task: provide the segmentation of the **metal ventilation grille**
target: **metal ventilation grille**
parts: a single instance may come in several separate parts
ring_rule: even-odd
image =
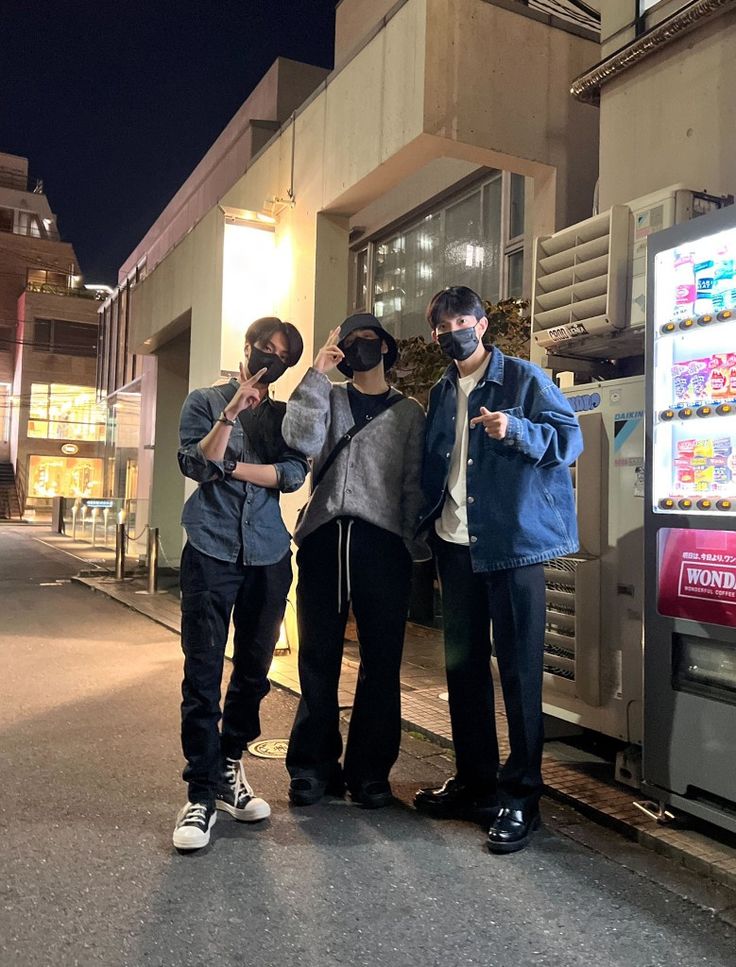
[[[528,0],[529,8],[561,19],[577,26],[600,33],[601,22],[600,13],[582,0]]]
[[[627,324],[626,299],[629,235],[631,214],[628,207],[622,205],[550,236],[537,238],[535,245],[535,259],[532,331],[534,340],[545,349],[563,344],[566,352],[577,338],[605,334],[622,328]]]
[[[545,565],[546,603],[546,617],[544,663],[544,670],[550,674],[575,681],[575,653],[576,649],[575,628],[575,592],[576,564],[574,559],[561,558],[550,561]]]

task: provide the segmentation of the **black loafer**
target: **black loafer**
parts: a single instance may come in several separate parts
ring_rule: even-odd
[[[369,809],[381,808],[391,804],[394,800],[390,785],[388,781],[379,781],[367,781],[350,788],[350,794],[352,801],[361,806]]]
[[[515,852],[524,848],[528,843],[532,833],[540,824],[540,817],[538,808],[519,809],[515,808],[503,807],[499,812],[489,830],[487,843],[489,851],[495,854],[503,854]]]
[[[439,818],[461,817],[484,815],[488,818],[500,809],[495,793],[479,791],[476,787],[470,787],[456,777],[450,777],[440,788],[424,788],[417,791],[414,798],[414,805],[417,810]]]
[[[326,795],[340,797],[344,796],[345,786],[341,774],[328,780],[315,777],[295,777],[291,779],[289,790],[289,801],[296,806],[305,806],[312,805],[318,802]]]

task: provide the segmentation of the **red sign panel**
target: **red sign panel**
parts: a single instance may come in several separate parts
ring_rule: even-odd
[[[728,626],[736,626],[736,531],[720,531],[670,528],[659,530],[658,610],[663,615]]]

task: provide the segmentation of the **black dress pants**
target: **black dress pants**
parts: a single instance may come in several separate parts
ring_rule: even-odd
[[[290,551],[277,563],[264,566],[250,566],[218,560],[202,553],[187,543],[182,554],[180,574],[184,663],[181,740],[187,764],[182,776],[189,786],[189,801],[212,802],[221,779],[224,757],[240,758],[247,744],[260,734],[259,707],[270,687],[267,676],[283,618],[292,576]],[[234,625],[234,648],[232,672],[222,714],[220,707],[224,656],[231,614]],[[222,715],[222,734],[217,728]]]
[[[458,777],[481,792],[497,792],[500,803],[516,808],[536,805],[543,789],[541,770],[543,739],[542,687],[545,616],[545,587],[543,563],[493,572],[473,572],[469,548],[435,538],[434,543],[438,575],[442,592],[446,666],[451,722]],[[495,656],[497,660],[508,725],[510,756],[501,767],[494,713],[494,694],[491,670],[491,622]]]
[[[324,525],[305,539],[298,553],[297,615],[299,631],[299,672],[302,695],[291,734],[286,763],[290,776],[328,779],[339,773],[342,742],[339,726],[338,688],[346,623],[351,599],[356,622],[360,653],[360,669],[345,752],[344,775],[348,786],[354,788],[363,781],[386,780],[398,756],[401,734],[400,691],[400,669],[411,582],[411,560],[401,537],[356,518],[339,518]]]

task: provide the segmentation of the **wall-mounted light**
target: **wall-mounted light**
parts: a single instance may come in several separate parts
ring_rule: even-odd
[[[265,228],[276,225],[276,219],[273,215],[263,212],[248,210],[227,206],[219,205],[220,209],[223,213],[227,221],[234,224],[250,224],[261,228]]]

